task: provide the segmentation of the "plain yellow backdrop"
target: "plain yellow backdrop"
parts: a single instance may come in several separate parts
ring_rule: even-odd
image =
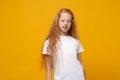
[[[45,72],[44,68],[41,68],[41,60],[42,62],[41,55],[43,43],[43,42],[48,33],[50,27],[55,16],[59,9],[64,8],[68,8],[72,10],[75,15],[82,43],[85,50],[85,51],[82,55],[83,62],[85,67],[87,78],[87,80],[120,80],[120,26],[120,1],[118,0],[0,0],[0,32],[1,36],[0,41],[1,41],[0,54],[0,80],[45,80]]]

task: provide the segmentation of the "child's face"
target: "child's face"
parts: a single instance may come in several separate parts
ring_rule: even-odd
[[[63,12],[60,14],[59,23],[59,27],[61,31],[61,34],[67,34],[71,26],[71,24],[72,20],[71,22],[72,18],[70,14],[65,12]]]

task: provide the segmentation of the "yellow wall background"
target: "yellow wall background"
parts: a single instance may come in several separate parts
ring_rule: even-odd
[[[120,26],[120,1],[118,0],[0,0],[0,32],[1,36],[0,43],[1,41],[0,54],[0,80],[45,80],[45,70],[40,68],[41,66],[41,52],[44,40],[47,35],[48,32],[54,18],[58,10],[64,7],[67,8],[71,9],[74,13],[78,24],[79,32],[83,46],[85,50],[85,51],[82,55],[83,62],[85,67],[87,78],[87,80],[120,80]]]

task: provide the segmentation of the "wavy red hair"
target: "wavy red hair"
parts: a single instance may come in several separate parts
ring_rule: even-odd
[[[58,45],[57,44],[59,40],[59,36],[61,35],[60,32],[59,23],[59,19],[61,15],[61,13],[65,12],[66,13],[70,14],[72,17],[71,26],[68,32],[68,36],[69,35],[77,39],[79,38],[78,33],[76,27],[77,29],[76,21],[73,13],[70,9],[64,8],[62,8],[57,14],[50,29],[49,33],[46,39],[46,40],[49,39],[49,44],[47,48],[48,54],[52,55],[55,54],[58,48]]]

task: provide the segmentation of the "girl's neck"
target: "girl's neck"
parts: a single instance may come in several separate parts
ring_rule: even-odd
[[[68,36],[68,33],[65,33],[61,32],[61,35],[64,36]]]

